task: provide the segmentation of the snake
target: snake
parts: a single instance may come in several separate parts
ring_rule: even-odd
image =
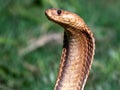
[[[60,63],[59,70],[56,82],[54,89],[55,90],[84,90],[85,85],[90,72],[94,56],[95,52],[95,40],[92,32],[88,26],[87,26],[85,22],[81,17],[76,14],[69,11],[58,9],[53,8],[51,9],[47,9],[45,12],[45,14],[50,21],[54,21],[53,22],[58,24],[64,28],[63,46],[62,51]]]

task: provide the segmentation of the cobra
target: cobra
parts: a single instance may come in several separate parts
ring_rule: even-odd
[[[45,15],[49,18],[48,19],[60,25],[64,28],[64,34],[63,47],[60,64],[59,68],[59,72],[58,75],[54,89],[55,90],[83,90],[85,85],[90,71],[94,56],[95,46],[95,40],[92,32],[85,23],[83,19],[79,16],[78,15],[68,11],[57,9],[49,9],[45,11]]]

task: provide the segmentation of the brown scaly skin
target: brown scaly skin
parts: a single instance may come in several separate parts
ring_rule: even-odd
[[[95,47],[93,34],[92,33],[85,23],[82,18],[75,14],[74,13],[62,10],[54,9],[47,9],[45,13],[49,20],[53,21],[57,23],[62,26],[65,30],[64,31],[64,36],[63,49],[61,57],[61,61],[59,71],[58,77],[56,83],[54,90],[83,90],[90,71],[93,60]]]

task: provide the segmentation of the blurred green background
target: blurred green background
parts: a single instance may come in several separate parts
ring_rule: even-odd
[[[74,12],[78,14],[82,17],[93,32],[96,40],[96,52],[95,57],[91,71],[86,85],[84,90],[120,90],[120,32],[120,0],[81,0],[0,0],[0,90],[53,90],[55,82],[57,75],[62,47],[61,39],[62,39],[63,28],[47,20],[46,16],[44,14],[45,10],[49,8],[59,8],[67,10]]]

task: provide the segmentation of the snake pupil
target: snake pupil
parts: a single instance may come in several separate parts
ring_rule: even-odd
[[[60,15],[62,11],[61,10],[57,10],[57,14]]]

